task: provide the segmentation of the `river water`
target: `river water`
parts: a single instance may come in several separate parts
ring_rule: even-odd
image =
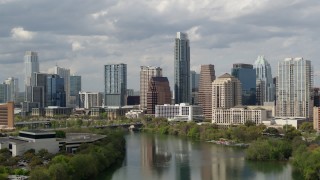
[[[253,162],[245,160],[245,156],[244,149],[232,147],[227,147],[205,142],[198,142],[173,136],[167,136],[139,133],[131,133],[126,136],[127,146],[126,157],[121,167],[110,174],[100,179],[125,180],[202,180],[220,180],[231,179],[248,180],[252,179],[265,180],[277,179],[281,180],[292,179],[301,179],[293,176],[291,164],[282,162]]]

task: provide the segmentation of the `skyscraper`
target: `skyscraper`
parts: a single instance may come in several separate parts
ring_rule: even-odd
[[[12,101],[15,102],[18,100],[19,94],[19,83],[18,79],[13,77],[9,77],[6,81],[5,79],[5,84],[9,85],[8,86],[8,90],[7,95],[8,93],[8,98],[7,96],[8,101]]]
[[[278,63],[277,95],[276,112],[276,116],[285,117],[301,117],[312,118],[312,110],[313,104],[312,100],[313,90],[312,91],[313,83],[313,72],[311,64],[311,61],[299,57],[297,58],[287,58],[283,61]]]
[[[242,90],[240,81],[236,78],[227,73],[223,75],[214,80],[212,84],[212,109],[222,108],[226,109],[234,107],[238,105],[241,105],[241,100],[242,96],[241,94]]]
[[[0,85],[0,103],[4,103],[8,102],[8,85],[4,83],[3,83],[1,84]]]
[[[208,64],[210,65],[201,65],[200,77],[199,90],[199,105],[202,106],[203,110],[203,113],[205,117],[205,119],[211,119],[212,117],[212,84],[215,79],[215,74],[214,65]]]
[[[256,70],[256,74],[257,86],[259,89],[260,90],[256,92],[261,94],[257,94],[257,97],[260,97],[259,100],[257,99],[260,103],[257,104],[262,105],[263,105],[264,102],[273,102],[274,100],[274,96],[275,88],[273,83],[271,67],[267,60],[266,60],[264,56],[258,56],[258,57],[254,64],[254,69]]]
[[[56,66],[54,67],[54,71],[53,73],[58,75],[62,78],[64,79],[64,87],[66,95],[66,106],[70,106],[70,69],[63,68]]]
[[[25,84],[26,86],[30,86],[31,82],[31,78],[33,73],[35,72],[39,72],[39,67],[38,56],[37,52],[27,51],[26,50],[24,58],[25,70]]]
[[[175,102],[176,104],[183,103],[190,103],[191,101],[190,74],[190,50],[189,41],[188,37],[186,33],[178,32],[177,33],[177,37],[175,38],[174,57],[174,94]]]
[[[254,68],[253,70],[253,65],[249,64],[244,64],[240,63],[238,64],[233,64],[232,72],[232,76],[233,76],[239,79],[241,83],[242,87],[242,104],[245,105],[256,105],[256,73]]]
[[[199,74],[195,71],[190,71],[190,85],[191,91],[190,89],[191,95],[191,104],[195,104],[194,105],[198,104],[198,98],[199,86],[200,74]]]
[[[104,74],[105,82],[104,80],[105,88],[105,100],[104,102],[106,106],[123,106],[126,104],[126,100],[127,80],[127,66],[128,65],[120,63],[122,64],[113,64],[105,65],[104,70]]]
[[[38,73],[39,71],[39,67],[38,56],[37,52],[27,51],[26,50],[24,58],[25,70],[24,69],[25,75],[25,81],[24,79],[25,85],[25,101],[31,101],[32,92],[31,91],[31,82],[32,74],[34,73]]]
[[[70,105],[73,107],[75,107],[79,105],[79,93],[82,89],[81,80],[81,76],[73,75],[71,76],[70,77]]]
[[[43,107],[47,106],[47,78],[48,74],[44,73],[33,73],[32,75],[31,82],[31,86],[27,86],[31,88],[30,89],[31,95],[29,101],[31,102],[38,103],[38,107],[42,108]]]
[[[162,70],[160,67],[146,66],[141,66],[140,75],[140,108],[143,109],[147,108],[147,93],[149,84],[151,77],[162,77]]]
[[[150,114],[154,114],[155,112],[155,106],[158,105],[170,104],[171,102],[171,93],[168,78],[166,77],[151,77],[150,81],[149,82],[149,87],[147,93],[147,113]]]
[[[47,85],[46,90],[47,90],[46,95],[47,101],[46,99],[47,105],[45,106],[53,106],[66,107],[66,93],[64,87],[64,78],[63,78],[56,74],[52,74],[54,75],[48,75],[47,78]]]

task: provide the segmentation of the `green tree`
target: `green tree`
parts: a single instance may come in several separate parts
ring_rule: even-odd
[[[56,133],[56,137],[59,138],[65,138],[66,137],[66,133],[64,131],[59,130],[55,131]]]
[[[311,122],[305,122],[301,124],[299,128],[301,131],[308,132],[308,133],[315,132],[314,128],[313,127],[313,123]]]
[[[73,179],[91,179],[95,177],[98,173],[98,169],[96,161],[91,155],[87,154],[77,154],[79,155],[75,155],[70,161],[70,164],[74,172],[73,175]]]
[[[32,169],[36,167],[37,166],[41,165],[42,163],[42,159],[37,156],[34,156],[31,160],[29,164],[29,165]]]
[[[30,172],[30,175],[29,180],[49,180],[50,178],[49,174],[47,170],[48,169],[46,169],[42,167],[40,168],[41,167],[37,168],[36,168]]]
[[[68,168],[66,163],[60,163],[58,164],[54,164],[50,165],[49,169],[48,170],[49,174],[52,179],[53,180],[66,180],[70,179],[68,173],[68,169],[70,168]]]

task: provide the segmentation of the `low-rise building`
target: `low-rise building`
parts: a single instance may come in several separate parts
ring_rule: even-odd
[[[305,117],[274,117],[271,122],[271,126],[275,126],[282,127],[285,125],[290,125],[296,128],[297,129],[298,129],[300,125],[304,122],[308,122],[308,119]]]
[[[268,119],[267,110],[266,110],[262,108],[258,107],[251,109],[241,106],[237,106],[232,108],[228,109],[223,108],[213,109],[212,119],[212,123],[219,125],[227,126],[234,125],[238,125],[243,124],[247,121],[251,121],[258,125],[259,124],[260,124]]]
[[[125,114],[126,117],[130,119],[134,119],[141,118],[144,116],[144,111],[142,110],[131,110]]]
[[[33,108],[32,111],[32,116],[38,116],[53,117],[58,115],[65,116],[70,116],[72,114],[73,108],[65,107],[51,106],[49,106],[45,108]]]
[[[60,150],[66,149],[64,150],[69,153],[74,153],[81,144],[86,143],[92,143],[100,140],[106,137],[106,135],[93,134],[89,133],[68,133],[67,132],[66,137],[67,138],[59,139],[59,146]]]
[[[179,103],[181,104],[169,105],[171,104],[157,105],[155,107],[155,117],[161,117],[166,118],[170,121],[203,121],[204,119],[202,108],[201,106],[195,105],[190,105],[187,103]]]
[[[18,156],[23,155],[26,151],[30,149],[34,149],[37,152],[42,149],[47,149],[49,153],[54,153],[52,154],[58,153],[59,149],[59,142],[57,141],[55,135],[57,134],[54,132],[50,132],[38,130],[29,130],[27,131],[21,131],[19,132],[19,136],[15,137],[9,137],[1,138],[0,141],[0,149],[7,148],[9,149],[12,154],[12,156]]]
[[[0,129],[13,129],[14,127],[14,102],[7,102],[9,103],[0,104]]]

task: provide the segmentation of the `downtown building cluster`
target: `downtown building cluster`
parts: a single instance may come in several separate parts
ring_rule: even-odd
[[[107,112],[109,119],[116,119],[128,113],[128,117],[141,117],[141,115],[148,115],[156,117],[164,117],[170,120],[183,121],[201,121],[206,120],[216,124],[226,126],[241,124],[251,120],[257,124],[292,124],[296,126],[300,123],[319,117],[319,109],[314,108],[314,105],[319,106],[319,93],[314,93],[313,80],[313,73],[311,61],[303,58],[287,58],[279,62],[277,76],[272,76],[271,66],[264,56],[259,56],[253,64],[236,63],[232,65],[230,73],[225,73],[219,76],[215,75],[215,65],[211,64],[200,65],[200,73],[190,69],[190,42],[186,33],[178,32],[174,41],[173,55],[174,77],[173,87],[170,87],[169,78],[165,76],[166,72],[160,67],[144,65],[140,67],[140,89],[138,93],[127,87],[127,64],[123,63],[109,64],[104,65],[104,92],[83,92],[81,86],[81,76],[70,75],[70,69],[55,66],[46,72],[40,72],[38,56],[37,52],[27,51],[24,56],[25,72],[25,90],[22,105],[22,114],[42,115],[59,113],[70,114],[73,108],[82,108],[88,110],[95,116]],[[16,103],[20,101],[18,79],[11,76],[0,85],[0,102],[4,103],[12,101]],[[319,127],[320,121],[315,121],[315,126]]]

